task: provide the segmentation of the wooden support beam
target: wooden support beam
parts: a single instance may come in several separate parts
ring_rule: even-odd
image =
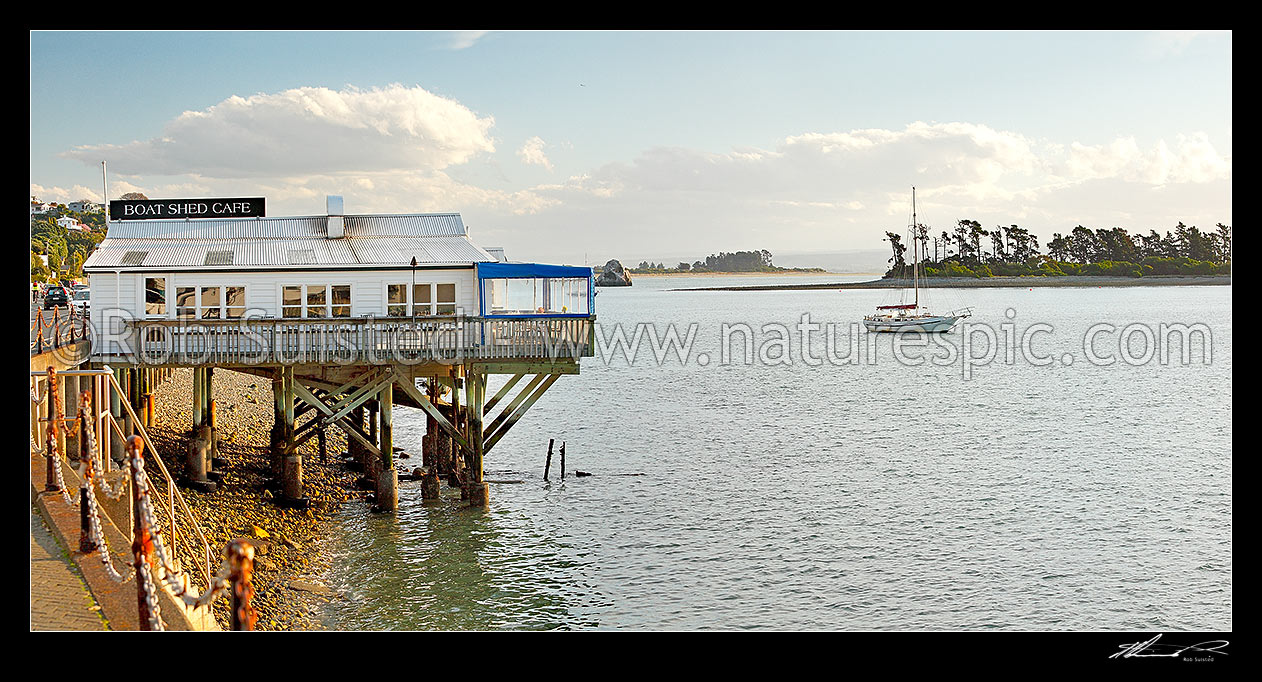
[[[569,360],[559,360],[555,362],[543,361],[501,361],[475,362],[472,370],[491,374],[539,374],[580,374],[580,366],[578,362]]]
[[[294,405],[295,388],[297,384],[294,379],[293,366],[286,366],[282,373],[284,416],[284,470],[282,492],[285,499],[292,502],[304,499],[302,459],[298,452],[295,440]]]
[[[380,449],[379,456],[380,468],[376,483],[376,506],[381,511],[396,511],[398,504],[398,479],[394,464],[392,430],[393,382],[388,380],[378,393],[380,427],[377,432],[380,438]]]
[[[331,406],[330,416],[325,418],[325,423],[330,423],[345,416],[371,398],[377,393],[384,382],[392,381],[393,373],[386,371],[375,376],[373,380]],[[324,405],[320,401],[316,400],[317,405]]]
[[[192,390],[192,430],[195,435],[204,422],[203,405],[203,397],[204,385],[202,379],[203,368],[193,368],[191,372],[193,385]]]
[[[335,416],[333,409],[324,403],[299,382],[294,382],[293,391],[296,397],[300,400],[323,412],[327,416],[318,420],[326,425],[336,425],[343,429],[347,434],[357,440],[375,456],[380,456],[380,451],[376,446],[345,414],[340,417]],[[300,442],[304,442],[314,435],[315,430],[307,432]],[[363,400],[369,399],[373,394],[365,393]],[[350,406],[351,411],[359,404],[355,404]]]
[[[386,373],[373,383],[358,390],[351,395],[331,406],[326,404],[299,383],[295,382],[294,392],[298,399],[326,414],[320,420],[325,426],[330,425],[345,418],[354,410],[373,398],[376,393],[380,391],[381,386],[391,381],[393,377],[390,373]]]
[[[484,407],[486,387],[486,373],[472,372],[468,376],[472,389],[469,404],[469,426],[470,440],[473,447],[473,461],[471,467],[472,480],[481,484],[483,477],[484,436],[483,425]]]
[[[497,392],[490,400],[486,401],[484,408],[485,413],[491,411],[495,406],[525,375],[525,373],[517,373],[510,378],[508,382],[502,387]]]
[[[486,427],[486,432],[492,432],[496,430],[529,395],[548,375],[542,374],[537,374],[504,409],[501,414],[492,420]]]
[[[484,455],[492,449],[509,430],[542,395],[546,390],[560,378],[561,374],[553,374],[548,377],[528,398],[525,402],[516,408],[512,414],[497,430],[486,438],[483,450]]]
[[[461,448],[467,451],[471,451],[471,446],[459,431],[426,396],[417,389],[412,380],[404,376],[395,376],[399,380],[397,385],[411,398],[420,405],[423,410],[433,419],[441,430],[459,444]]]

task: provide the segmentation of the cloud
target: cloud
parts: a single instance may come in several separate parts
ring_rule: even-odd
[[[1144,43],[1147,55],[1152,58],[1181,55],[1194,41],[1213,40],[1225,38],[1230,40],[1232,31],[1222,30],[1213,31],[1197,30],[1166,30],[1152,32],[1146,35]]]
[[[1040,139],[971,122],[915,122],[898,129],[867,128],[840,132],[808,132],[784,138],[769,148],[737,147],[724,153],[681,147],[653,147],[631,157],[576,171],[557,167],[544,151],[548,144],[534,136],[514,152],[522,163],[565,171],[564,179],[532,185],[513,184],[501,171],[490,132],[495,120],[419,88],[392,87],[376,90],[303,88],[270,95],[228,99],[204,111],[184,113],[153,140],[128,145],[83,147],[68,154],[95,165],[107,153],[112,197],[133,190],[152,196],[266,196],[270,215],[321,214],[326,194],[343,194],[350,213],[460,212],[480,243],[507,246],[514,259],[579,262],[584,252],[600,263],[612,256],[633,261],[752,248],[805,252],[881,247],[884,230],[901,230],[910,220],[910,187],[917,186],[919,219],[941,230],[963,218],[1028,227],[1044,240],[1075,225],[1165,230],[1177,222],[1202,225],[1231,221],[1231,139],[1216,147],[1205,133],[1189,132],[1152,142],[1124,136],[1102,144]],[[68,201],[97,195],[91,192],[31,184],[36,197]]]
[[[578,240],[605,248],[595,260],[626,255],[634,260],[691,252],[700,256],[719,250],[759,248],[801,251],[878,247],[885,229],[899,230],[910,220],[910,187],[918,187],[920,219],[942,229],[965,217],[989,223],[1022,224],[1043,237],[1082,224],[1143,229],[1184,221],[1189,224],[1230,222],[1231,158],[1218,152],[1205,134],[1194,133],[1143,145],[1129,136],[1101,145],[1048,142],[978,124],[914,122],[902,129],[865,129],[834,133],[808,133],[785,138],[772,149],[741,148],[724,154],[677,147],[653,148],[628,161],[610,163],[558,183],[535,185],[529,191],[545,200],[537,210],[497,222],[514,227],[495,235],[495,241],[514,248],[516,258],[557,258],[555,250]]]
[[[75,185],[68,189],[57,186],[46,187],[32,182],[30,188],[30,194],[43,202],[66,203],[86,199],[98,203],[102,200],[100,192],[81,185]]]
[[[495,151],[489,132],[494,123],[493,117],[480,117],[458,102],[430,93],[422,88],[396,85],[368,90],[303,87],[272,94],[229,98],[203,111],[187,111],[168,124],[159,138],[122,145],[88,145],[62,154],[89,163],[109,162],[111,171],[128,175],[189,175],[225,179],[334,173],[351,174],[394,170],[439,169],[466,162],[475,155]]]
[[[490,31],[457,31],[452,34],[451,41],[448,46],[448,49],[457,50],[462,50],[473,46],[479,40],[487,35]]]
[[[1076,143],[1072,144],[1063,165],[1063,170],[1070,179],[1081,180],[1103,178],[1116,178],[1153,185],[1164,185],[1170,183],[1203,183],[1231,177],[1231,161],[1217,152],[1204,132],[1191,135],[1178,135],[1173,149],[1162,139],[1149,151],[1142,150],[1133,137],[1120,138],[1106,145],[1086,146]]]
[[[543,150],[545,143],[540,137],[536,136],[526,141],[517,153],[524,163],[531,165],[541,165],[550,171],[553,170],[553,165],[546,155]]]

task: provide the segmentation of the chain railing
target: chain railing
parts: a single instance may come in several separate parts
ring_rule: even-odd
[[[105,457],[101,444],[107,424],[124,436],[112,414],[103,410],[93,419],[92,391],[81,391],[76,417],[66,418],[57,386],[58,374],[50,367],[42,392],[36,381],[31,390],[32,404],[38,406],[48,397],[44,452],[49,468],[45,489],[59,492],[66,503],[74,506],[62,473],[62,466],[72,466],[59,449],[58,426],[72,424],[78,429],[84,447],[79,466],[82,477],[79,500],[81,524],[80,552],[99,552],[107,576],[121,584],[136,575],[141,630],[165,630],[157,595],[159,585],[173,598],[194,609],[208,609],[219,596],[230,593],[233,629],[252,629],[256,616],[251,603],[252,589],[253,546],[246,540],[234,540],[225,547],[217,572],[210,574],[210,547],[130,406],[122,400],[140,434],[124,437],[135,511],[132,542],[133,572],[125,576],[113,566],[95,489],[99,486],[108,499],[120,499],[127,489],[121,479],[111,483],[106,475]],[[200,591],[175,558],[176,538],[189,538],[189,533],[176,534],[175,501],[192,526],[206,558],[204,591]],[[163,527],[151,499],[150,480],[144,468],[143,449],[148,444],[168,490],[168,523],[172,544],[170,551],[163,539]],[[63,372],[61,376],[98,376],[97,388],[121,391],[110,369]],[[40,451],[32,435],[33,454]],[[103,390],[95,395],[109,395]]]
[[[31,324],[30,350],[33,356],[49,350],[66,346],[89,337],[90,324],[87,315],[72,304],[63,315],[60,307],[54,308],[50,317],[43,308],[38,308]]]

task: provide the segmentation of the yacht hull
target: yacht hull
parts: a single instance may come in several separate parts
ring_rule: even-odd
[[[900,320],[896,319],[884,320],[864,320],[864,324],[868,332],[885,332],[894,333],[902,331],[909,332],[944,333],[950,331],[963,316],[931,316]]]

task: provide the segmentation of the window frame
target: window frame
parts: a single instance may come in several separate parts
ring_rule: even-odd
[[[290,320],[329,320],[346,319],[354,316],[354,283],[343,281],[312,282],[297,284],[281,282],[277,284],[277,308],[279,319]],[[309,311],[315,308],[310,302],[311,287],[323,287],[324,302],[319,306],[323,315],[316,317],[310,316]],[[347,304],[333,304],[333,289],[342,287],[347,289]],[[297,288],[299,292],[298,305],[287,305],[285,301],[285,289]],[[299,308],[299,315],[295,317],[286,315],[286,308]],[[345,307],[347,314],[343,316],[333,316],[333,309]]]
[[[460,297],[461,283],[457,281],[443,281],[427,280],[414,283],[407,281],[385,281],[382,285],[382,292],[384,308],[383,312],[388,317],[401,317],[390,313],[391,307],[402,305],[405,313],[402,317],[453,317],[461,314]],[[394,285],[402,288],[406,294],[404,303],[395,303],[390,301],[390,289]],[[429,299],[427,303],[418,304],[414,299],[416,288],[427,287],[429,292]],[[437,301],[438,291],[439,286],[452,286],[452,299],[448,301]],[[444,306],[450,306],[452,313],[437,313],[439,305]],[[429,310],[421,315],[417,313],[417,306],[424,306]]]

